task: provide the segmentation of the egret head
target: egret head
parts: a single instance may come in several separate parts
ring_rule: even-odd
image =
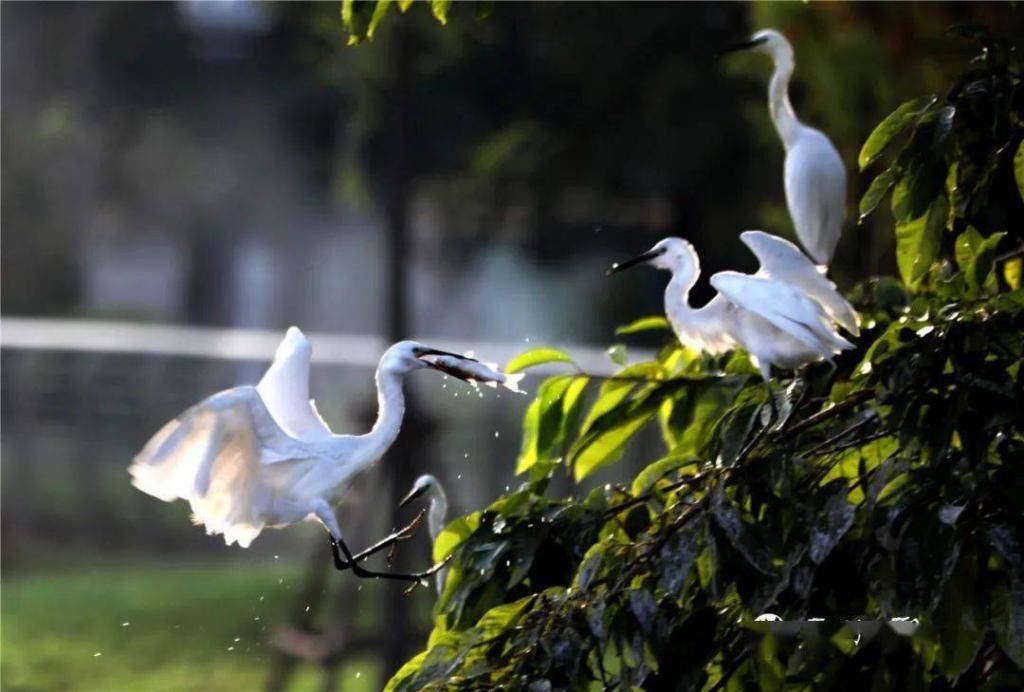
[[[403,374],[422,368],[431,368],[441,370],[429,357],[434,356],[447,356],[469,361],[474,361],[474,359],[438,349],[433,348],[415,341],[402,341],[394,344],[385,352],[381,359],[379,368],[384,371]]]
[[[436,487],[438,482],[436,478],[429,474],[424,474],[417,478],[408,494],[400,501],[400,506],[403,507],[428,492],[431,488]]]
[[[751,50],[767,54],[777,60],[786,57],[792,60],[793,55],[792,46],[782,33],[771,28],[757,31],[747,40],[724,49],[723,53],[727,53],[746,50]]]
[[[610,275],[640,264],[647,264],[656,268],[675,272],[688,267],[698,268],[698,258],[693,246],[686,240],[676,237],[669,237],[658,242],[648,251],[638,256],[620,263],[615,263],[606,273]]]

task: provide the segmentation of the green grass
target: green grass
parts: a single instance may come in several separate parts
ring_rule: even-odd
[[[77,569],[55,574],[5,576],[2,583],[0,684],[6,692],[65,690],[107,692],[126,690],[149,692],[204,690],[257,690],[263,688],[273,652],[264,641],[275,624],[283,623],[302,574],[297,566],[273,565],[228,565],[130,566]],[[344,691],[379,688],[380,672],[376,662],[368,658],[345,664],[340,679]],[[319,690],[323,680],[316,667],[304,665],[290,690]]]

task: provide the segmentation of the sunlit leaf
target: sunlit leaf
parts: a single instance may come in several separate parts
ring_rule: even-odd
[[[1024,267],[1024,260],[1019,257],[1006,261],[1003,265],[1003,276],[1009,287],[1013,290],[1017,290],[1021,288],[1022,270]]]
[[[858,156],[858,164],[861,171],[869,165],[880,155],[892,140],[896,136],[914,122],[938,99],[933,95],[916,98],[902,104],[879,124],[867,138]]]
[[[574,465],[574,477],[578,482],[598,469],[618,459],[621,455],[626,444],[653,416],[655,412],[651,410],[635,417],[597,436],[582,449],[573,455]]]
[[[378,26],[388,12],[391,4],[392,0],[376,0],[372,14],[366,32],[367,37],[372,39]]]
[[[622,344],[615,344],[607,349],[607,353],[611,361],[619,366],[623,366],[626,364],[628,356],[626,347]]]
[[[433,546],[433,561],[439,562],[447,557],[453,549],[466,540],[479,527],[481,512],[477,511],[454,520],[445,527],[435,540]]]
[[[899,165],[895,163],[874,177],[869,187],[861,199],[859,207],[859,222],[863,222],[866,217],[871,214],[895,183],[902,170]]]
[[[653,330],[670,330],[671,327],[667,319],[663,316],[650,316],[638,319],[626,325],[618,327],[615,331],[616,335],[624,335]]]
[[[430,0],[431,8],[434,17],[444,26],[447,22],[448,13],[452,3],[452,0]]]
[[[511,359],[504,369],[504,372],[511,374],[519,372],[542,364],[556,362],[564,362],[571,363],[572,359],[569,355],[562,351],[557,349],[546,347],[539,347],[527,351]]]
[[[689,467],[698,468],[702,460],[690,455],[672,455],[659,460],[645,467],[635,478],[632,485],[631,492],[634,496],[642,496],[651,490],[659,480],[670,473]]]
[[[1022,200],[1024,200],[1024,141],[1022,141],[1018,147],[1013,160],[1014,168],[1014,174],[1018,190],[1021,196]]]
[[[945,196],[938,196],[932,203],[924,214],[912,220],[897,223],[896,228],[897,261],[901,277],[908,285],[915,286],[927,272],[938,256],[943,230],[947,219],[948,205]],[[902,180],[893,191],[893,206],[897,205],[897,193],[903,186]]]

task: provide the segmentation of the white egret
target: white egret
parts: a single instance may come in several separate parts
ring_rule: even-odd
[[[426,494],[429,498],[429,506],[427,514],[427,526],[431,541],[435,542],[438,536],[444,528],[448,507],[446,493],[437,478],[430,474],[424,474],[417,478],[408,494],[401,500],[400,505],[404,507],[414,500]],[[439,596],[443,592],[445,580],[445,570],[441,569],[436,575],[436,589]]]
[[[726,51],[753,50],[769,54],[775,66],[768,89],[770,115],[786,151],[784,166],[784,186],[788,209],[798,238],[805,249],[818,264],[827,265],[831,260],[840,238],[846,212],[846,171],[839,153],[825,134],[802,123],[795,114],[788,95],[789,83],[795,66],[793,48],[784,35],[773,29],[764,29],[753,34],[750,40],[732,47]]]
[[[692,308],[689,303],[689,295],[700,274],[699,257],[691,244],[680,238],[666,238],[654,245],[651,250],[625,262],[612,265],[609,274],[643,263],[672,272],[672,277],[665,291],[665,310],[670,323],[681,344],[716,355],[739,345],[747,350],[767,385],[772,366],[791,369],[822,360],[831,361],[836,354],[853,346],[836,330],[835,323],[848,325],[851,332],[856,331],[856,313],[806,256],[788,241],[759,231],[746,231],[740,237],[759,259],[761,266],[756,274],[751,275],[730,271],[717,272],[709,281],[719,293],[702,308]]]
[[[409,575],[365,570],[358,561],[408,536],[416,522],[354,557],[344,542],[332,506],[341,499],[352,478],[381,458],[398,436],[404,413],[403,377],[412,371],[433,366],[431,356],[463,357],[410,341],[397,342],[382,355],[376,372],[379,412],[371,431],[362,435],[335,435],[322,419],[309,397],[310,343],[298,328],[291,327],[277,350],[272,364],[257,386],[238,386],[213,395],[196,404],[158,431],[134,459],[129,471],[137,488],[166,502],[184,498],[190,503],[194,523],[205,525],[208,534],[222,534],[226,543],[248,547],[264,528],[281,528],[306,519],[317,520],[328,530],[336,568],[351,568],[358,575],[418,581],[438,571],[440,564],[424,573]],[[339,546],[346,559],[337,554]]]

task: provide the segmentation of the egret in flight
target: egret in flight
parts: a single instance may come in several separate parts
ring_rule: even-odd
[[[765,29],[755,33],[748,41],[729,48],[727,52],[749,49],[769,54],[775,66],[768,89],[770,115],[786,151],[784,166],[784,186],[788,209],[799,241],[817,263],[827,265],[831,260],[840,238],[846,212],[846,172],[838,151],[824,133],[799,121],[789,100],[788,87],[795,66],[792,46],[781,33],[773,29]]]
[[[415,370],[434,367],[432,357],[464,358],[411,341],[397,342],[382,355],[376,373],[379,413],[371,431],[362,435],[335,435],[321,417],[309,395],[311,345],[299,329],[291,327],[277,349],[272,364],[256,386],[238,386],[213,395],[196,404],[158,431],[135,458],[129,469],[135,487],[165,502],[181,498],[190,502],[194,523],[205,525],[208,534],[222,534],[226,543],[248,547],[264,528],[282,528],[305,519],[318,520],[328,531],[336,568],[353,570],[356,575],[418,581],[437,572],[441,564],[419,574],[369,571],[358,561],[408,536],[413,524],[354,557],[345,543],[332,506],[340,500],[353,478],[383,456],[399,434],[404,412],[403,377]]]
[[[612,266],[609,275],[643,263],[672,272],[672,276],[665,293],[665,311],[671,325],[681,344],[715,355],[739,346],[748,352],[767,385],[772,366],[791,370],[821,360],[830,361],[841,351],[854,347],[836,329],[837,324],[857,335],[857,314],[816,266],[789,241],[760,231],[746,231],[739,236],[759,260],[760,269],[753,275],[730,271],[717,272],[709,281],[719,293],[702,308],[692,308],[688,297],[700,274],[699,256],[688,241],[674,237],[661,240],[648,251],[632,259]]]
[[[404,507],[414,500],[425,495],[429,497],[429,506],[427,514],[427,528],[432,542],[436,542],[438,536],[444,528],[448,507],[447,497],[443,488],[437,478],[430,474],[425,474],[417,478],[408,494],[401,500],[400,505]],[[436,575],[436,589],[439,596],[443,592],[445,580],[445,570],[441,569]]]

